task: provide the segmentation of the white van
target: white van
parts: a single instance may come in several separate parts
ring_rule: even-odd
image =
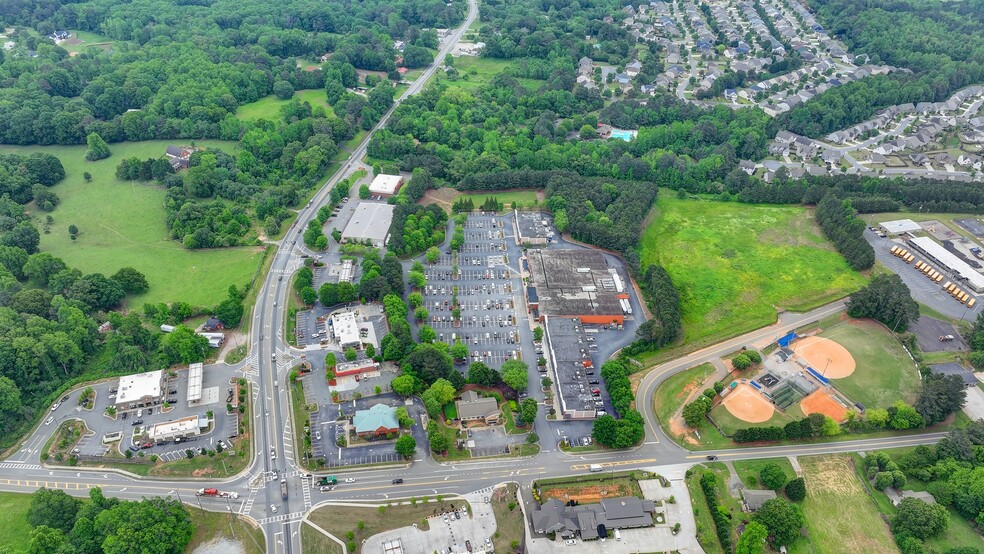
[[[599,464],[591,464],[589,467],[589,471],[592,472],[599,472],[603,471],[603,467]]]
[[[614,536],[616,541],[621,541],[621,535],[619,529],[614,529]]]

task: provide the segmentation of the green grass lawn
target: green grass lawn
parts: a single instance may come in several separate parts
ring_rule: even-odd
[[[100,272],[109,275],[121,267],[131,266],[145,274],[150,285],[149,292],[126,299],[131,308],[139,308],[146,302],[185,301],[195,305],[213,305],[225,297],[229,285],[244,286],[252,278],[263,256],[263,248],[247,247],[193,251],[168,238],[163,205],[165,190],[157,186],[120,181],[115,178],[115,169],[121,159],[135,156],[142,159],[161,156],[170,141],[146,141],[142,142],[111,144],[112,157],[95,162],[84,161],[85,146],[0,147],[0,152],[26,154],[37,151],[50,153],[60,158],[66,170],[66,178],[52,188],[62,201],[51,214],[54,219],[50,234],[41,234],[41,249],[63,259],[69,266],[80,269],[83,273]],[[200,141],[198,146],[219,146],[229,153],[236,153],[236,143],[219,141]],[[76,242],[70,239],[67,229],[72,224],[79,226],[80,233]],[[37,219],[39,229],[47,213],[31,208],[31,215]],[[92,173],[92,182],[86,183],[82,176],[85,171]]]
[[[503,203],[506,210],[510,210],[512,205],[515,201],[519,206],[530,206],[537,198],[536,191],[530,190],[518,190],[516,191],[511,191],[491,193],[480,193],[460,195],[455,200],[471,199],[477,209],[490,196],[494,197],[499,202]]]
[[[672,376],[658,386],[653,399],[655,412],[660,423],[664,429],[668,429],[670,417],[681,407],[688,396],[694,389],[700,387],[708,377],[714,373],[715,369],[711,363],[705,363]]]
[[[26,494],[6,492],[0,492],[0,513],[5,514],[0,517],[0,545],[9,548],[12,553],[18,554],[27,551],[30,540],[29,535],[31,528],[27,521],[27,514],[30,503],[30,495]]]
[[[681,200],[670,194],[663,194],[657,200],[655,217],[643,233],[640,243],[640,256],[643,267],[658,262],[666,268],[680,292],[685,341],[689,343],[710,343],[776,322],[776,308],[804,311],[842,297],[860,288],[866,280],[862,275],[850,269],[845,261],[822,236],[815,224],[812,211],[802,207],[753,205],[712,201]]]
[[[73,37],[68,41],[63,41],[60,46],[67,51],[71,53],[78,53],[83,52],[92,47],[103,48],[107,48],[111,46],[114,41],[108,37],[101,35],[85,31],[71,31]],[[67,44],[75,41],[71,39],[77,39],[82,42],[78,44]]]
[[[788,547],[790,554],[848,554],[889,553],[898,551],[887,524],[882,520],[875,504],[866,493],[854,470],[849,455],[828,455],[799,458],[807,488],[807,498],[802,502],[809,538],[800,538]]]
[[[729,472],[723,463],[714,462],[695,466],[689,471],[686,481],[691,498],[697,527],[697,536],[699,543],[707,554],[724,554],[716,533],[716,526],[709,510],[703,490],[700,484],[700,478],[705,472],[713,473],[717,478],[715,490],[719,506],[729,512],[732,517],[732,522],[737,523],[745,517],[741,508],[741,501],[729,495],[728,487]]]
[[[788,481],[797,477],[788,458],[772,458],[770,459],[742,460],[736,460],[733,464],[743,484],[750,489],[764,489],[765,487],[759,479],[759,475],[763,467],[770,464],[776,464],[782,469]]]
[[[459,77],[454,81],[448,80],[442,72],[437,74],[450,85],[471,92],[475,92],[488,83],[498,74],[502,72],[512,63],[508,60],[504,60],[471,56],[461,56],[454,59],[454,67],[459,71]],[[542,83],[542,81],[526,78],[517,78],[517,81],[529,91],[536,91]]]
[[[272,121],[280,119],[280,108],[295,99],[302,102],[309,102],[312,107],[319,106],[325,109],[328,114],[333,113],[331,106],[327,102],[324,89],[297,90],[291,100],[280,100],[273,94],[251,103],[240,106],[235,114],[238,119],[249,120],[267,119]]]
[[[820,336],[836,341],[846,348],[855,359],[856,368],[853,374],[845,378],[832,380],[836,387],[856,402],[860,402],[867,407],[887,407],[899,399],[912,403],[917,396],[920,380],[913,362],[888,330],[873,322],[861,320],[854,320],[841,323],[825,330]]]
[[[301,535],[302,551],[306,554],[343,554],[343,548],[335,542],[318,531],[310,523],[304,523],[301,527]]]

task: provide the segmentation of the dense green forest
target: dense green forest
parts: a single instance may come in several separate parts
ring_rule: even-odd
[[[984,81],[984,1],[897,0],[874,2],[855,0],[810,0],[809,5],[829,33],[843,40],[851,52],[868,54],[874,64],[888,64],[907,71],[871,77],[833,88],[778,118],[775,126],[810,136],[819,136],[863,121],[880,109],[894,104],[928,101],[943,101],[959,88]]]

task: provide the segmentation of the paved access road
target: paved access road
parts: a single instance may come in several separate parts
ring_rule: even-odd
[[[257,297],[249,339],[250,355],[247,362],[230,370],[242,370],[253,385],[255,454],[252,464],[240,475],[232,479],[191,482],[187,480],[143,479],[121,472],[84,469],[54,469],[40,465],[38,450],[57,426],[41,424],[23,443],[19,454],[0,464],[0,491],[31,492],[39,487],[59,488],[82,497],[91,487],[100,486],[108,496],[130,499],[153,496],[174,496],[187,503],[211,510],[238,513],[256,520],[265,532],[267,553],[299,553],[299,524],[304,514],[323,500],[377,500],[410,496],[466,494],[506,481],[515,481],[526,487],[535,478],[582,473],[595,462],[618,470],[697,462],[709,453],[687,451],[666,438],[654,417],[651,399],[657,385],[672,374],[757,341],[770,338],[844,309],[842,301],[802,314],[781,314],[778,324],[755,331],[658,366],[643,379],[637,397],[648,426],[645,443],[635,450],[601,454],[568,455],[555,448],[560,435],[575,427],[584,433],[586,425],[547,421],[542,414],[535,423],[543,449],[539,456],[526,459],[494,460],[442,465],[423,455],[427,445],[418,446],[420,453],[414,463],[394,468],[336,472],[341,484],[322,494],[295,464],[290,406],[284,385],[290,368],[304,351],[289,347],[283,339],[286,294],[290,279],[280,279],[302,267],[302,254],[312,254],[297,242],[297,229],[303,229],[327,200],[332,187],[359,167],[372,133],[368,134],[341,169],[300,212],[295,229],[282,241]],[[713,452],[725,460],[866,450],[937,442],[941,434]],[[467,19],[445,42],[435,61],[381,119],[374,131],[384,126],[398,104],[421,90],[478,15],[477,1],[470,0]],[[195,498],[194,492],[205,485],[240,494],[238,499]],[[521,319],[521,345],[524,351],[532,346],[528,325]],[[287,481],[288,500],[281,499],[280,478]],[[608,355],[613,345],[604,345],[601,354]],[[344,483],[346,478],[356,478],[356,482]]]

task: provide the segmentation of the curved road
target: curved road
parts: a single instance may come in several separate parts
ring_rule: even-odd
[[[37,452],[57,426],[40,425],[22,443],[19,455],[0,463],[0,491],[31,492],[40,486],[55,487],[83,497],[92,486],[101,486],[107,496],[136,499],[146,496],[173,496],[208,510],[237,512],[256,520],[265,533],[267,553],[299,553],[299,523],[306,512],[320,500],[379,500],[395,497],[464,494],[507,481],[516,481],[525,486],[538,477],[582,473],[592,462],[624,469],[696,462],[710,453],[686,451],[664,435],[655,417],[651,398],[657,386],[670,375],[733,351],[745,345],[773,337],[843,310],[844,302],[836,302],[802,314],[781,313],[779,322],[657,366],[642,379],[637,396],[647,427],[646,441],[635,450],[569,456],[547,442],[563,424],[538,421],[537,428],[543,440],[543,453],[527,459],[493,460],[441,465],[427,457],[411,465],[359,471],[337,470],[340,479],[357,476],[357,480],[311,499],[309,481],[294,463],[290,408],[286,388],[280,386],[301,351],[288,346],[283,339],[286,288],[291,280],[282,278],[301,267],[304,248],[296,243],[308,223],[327,200],[332,187],[359,167],[372,134],[383,127],[400,103],[421,90],[478,15],[477,0],[469,0],[469,12],[463,24],[446,40],[435,61],[397,100],[350,156],[339,172],[326,182],[300,214],[275,253],[270,270],[258,294],[250,332],[250,359],[254,375],[245,364],[232,368],[251,378],[255,400],[253,410],[256,454],[249,468],[235,478],[205,483],[158,478],[146,479],[115,470],[49,468],[40,464]],[[714,451],[717,456],[739,459],[854,451],[937,442],[944,434],[929,434],[826,443]],[[203,486],[212,486],[239,493],[239,499],[193,499],[195,490]],[[287,501],[281,498],[279,481],[286,478],[289,492]],[[394,476],[404,479],[400,485],[391,484]]]

